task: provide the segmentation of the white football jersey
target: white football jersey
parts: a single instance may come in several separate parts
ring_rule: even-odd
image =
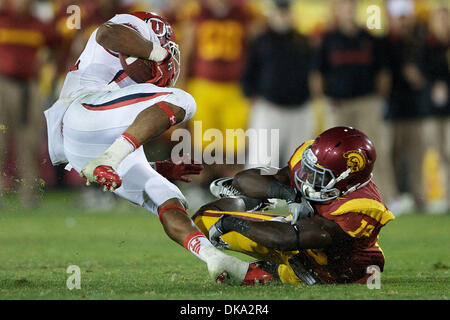
[[[129,127],[140,112],[160,102],[165,102],[173,104],[185,110],[185,117],[181,121],[186,121],[192,118],[196,111],[196,103],[193,97],[182,89],[161,87],[147,83],[138,84],[124,75],[118,54],[103,47],[96,42],[97,29],[92,34],[74,69],[67,75],[58,101],[45,112],[47,123],[49,153],[53,164],[69,162],[78,172],[88,160],[98,156],[106,150],[109,145]],[[144,37],[150,41],[159,43],[157,36],[146,22],[132,15],[126,14],[120,14],[111,19],[113,23],[126,25],[136,30]]]
[[[99,91],[113,81],[122,69],[118,54],[107,49],[97,43],[96,36],[98,29],[96,29],[91,35],[84,50],[77,61],[72,71],[67,74],[60,94],[60,98],[76,98],[79,94],[91,91]],[[108,21],[118,24],[123,24],[134,29],[148,40],[160,44],[156,35],[146,22],[130,14],[118,14]],[[131,84],[136,84],[128,77],[126,83]]]

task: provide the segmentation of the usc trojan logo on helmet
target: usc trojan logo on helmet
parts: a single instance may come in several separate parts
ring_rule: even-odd
[[[342,156],[347,159],[347,166],[351,171],[351,173],[356,173],[361,171],[365,168],[366,164],[366,158],[364,154],[357,150],[352,150],[345,152]]]

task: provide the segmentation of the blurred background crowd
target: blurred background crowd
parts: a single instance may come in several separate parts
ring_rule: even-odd
[[[280,166],[285,166],[291,155],[303,141],[311,139],[328,127],[338,125],[354,126],[367,134],[373,141],[377,150],[375,180],[391,210],[397,214],[413,211],[432,213],[444,213],[449,211],[450,177],[450,112],[449,97],[450,75],[450,25],[448,1],[432,0],[140,0],[0,0],[0,207],[3,195],[16,192],[25,207],[34,208],[39,206],[42,192],[52,188],[81,188],[83,183],[76,173],[64,171],[64,166],[53,168],[47,153],[46,130],[42,112],[56,100],[64,77],[73,66],[93,30],[116,14],[143,10],[157,12],[167,18],[175,28],[182,55],[182,72],[177,86],[192,94],[197,102],[197,114],[185,127],[192,129],[192,121],[201,121],[203,132],[209,128],[226,129],[279,129],[279,146]],[[187,187],[180,185],[194,208],[208,200],[208,186],[212,179],[233,174],[241,165],[211,165]],[[110,195],[101,195],[89,188],[82,188],[84,206],[110,209],[115,199]],[[169,157],[172,144],[169,132],[159,139],[146,151],[150,160],[161,160]],[[237,144],[226,145],[226,152],[233,154],[246,147],[244,139],[237,139]],[[77,8],[80,8],[80,28],[73,28],[74,18]],[[195,148],[205,148],[210,141],[193,139]],[[258,152],[247,146],[247,154]]]

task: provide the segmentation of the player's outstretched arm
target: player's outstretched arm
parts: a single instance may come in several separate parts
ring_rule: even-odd
[[[162,161],[150,162],[150,165],[160,174],[164,177],[170,180],[175,180],[182,181],[188,183],[192,182],[191,178],[184,176],[189,174],[199,175],[204,168],[203,164],[196,164],[189,156],[185,155],[183,157],[184,159],[178,162],[173,162],[170,158],[166,160]]]
[[[232,186],[242,193],[244,195],[251,198],[261,199],[268,198],[274,198],[283,199],[289,201],[294,201],[296,196],[295,190],[288,185],[290,180],[288,167],[280,169],[275,175],[263,175],[263,169],[257,168],[245,170],[240,172],[234,176]]]
[[[143,36],[133,29],[123,24],[117,24],[110,22],[106,22],[98,28],[96,36],[96,41],[102,46],[112,51],[120,53],[129,56],[142,58],[159,62],[163,61],[168,55],[168,51],[157,44],[145,39]]]
[[[291,223],[293,224],[300,218],[311,217],[314,213],[314,211],[310,204],[297,193],[297,190],[290,185],[289,167],[284,167],[278,171],[275,175],[264,175],[264,169],[257,168],[243,171],[237,174],[233,179],[233,187],[239,191],[244,195],[252,199],[258,199],[273,198],[285,200],[288,204],[289,210],[292,215],[292,219]]]
[[[222,235],[223,234],[233,231],[240,233],[255,242],[268,248],[285,251],[289,251],[301,249],[315,249],[326,248],[338,243],[349,240],[349,236],[334,222],[318,217],[300,220],[294,225],[284,223],[268,221],[253,221],[236,217],[229,215],[224,215],[215,225]],[[209,236],[213,243],[218,243],[219,239],[214,239],[217,235],[210,234]]]

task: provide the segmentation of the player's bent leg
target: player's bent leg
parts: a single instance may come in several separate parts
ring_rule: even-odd
[[[252,285],[256,283],[263,283],[272,281],[272,276],[256,266],[227,255],[213,246],[203,232],[201,232],[188,216],[181,202],[177,199],[170,199],[158,207],[158,214],[165,231],[171,239],[183,246],[189,251],[205,262],[206,262],[210,276],[217,282],[227,282],[233,284]]]
[[[187,237],[195,232],[200,232],[199,229],[194,226],[185,209],[183,205],[179,199],[175,198],[168,200],[158,207],[158,215],[161,223],[167,235],[174,241],[183,246]]]
[[[154,86],[146,84],[136,84],[128,87],[106,92],[98,92],[94,94],[81,97],[70,105],[64,118],[64,126],[73,129],[84,132],[99,131],[111,128],[123,128],[127,129],[114,137],[115,140],[109,142],[109,147],[101,154],[95,158],[90,159],[81,170],[81,175],[86,178],[88,182],[96,182],[104,186],[106,190],[112,191],[119,187],[121,183],[120,177],[116,174],[119,164],[131,153],[138,149],[140,145],[158,136],[174,124],[183,120],[186,112],[183,108],[178,107],[161,103],[162,98],[170,101],[174,89],[159,91]],[[152,108],[155,104],[159,107]],[[104,140],[101,144],[106,144]]]
[[[229,282],[235,284],[242,284],[249,268],[249,264],[236,258],[226,255],[217,249],[210,243],[208,239],[192,222],[179,199],[170,199],[157,208],[159,217],[166,233],[172,240],[183,246],[188,250],[206,263],[211,277],[217,282]]]
[[[123,183],[121,187],[114,192],[124,198],[142,206],[159,217],[165,231],[171,239],[182,246],[202,260],[207,263],[209,273],[214,280],[223,281],[225,278],[228,282],[238,284],[242,282],[248,269],[248,263],[242,261],[233,257],[230,257],[221,252],[212,245],[206,237],[195,225],[185,211],[185,200],[179,189],[173,184],[154,170],[147,162],[142,147],[124,160],[119,168],[118,172],[123,179]],[[229,279],[226,276],[228,273]]]

